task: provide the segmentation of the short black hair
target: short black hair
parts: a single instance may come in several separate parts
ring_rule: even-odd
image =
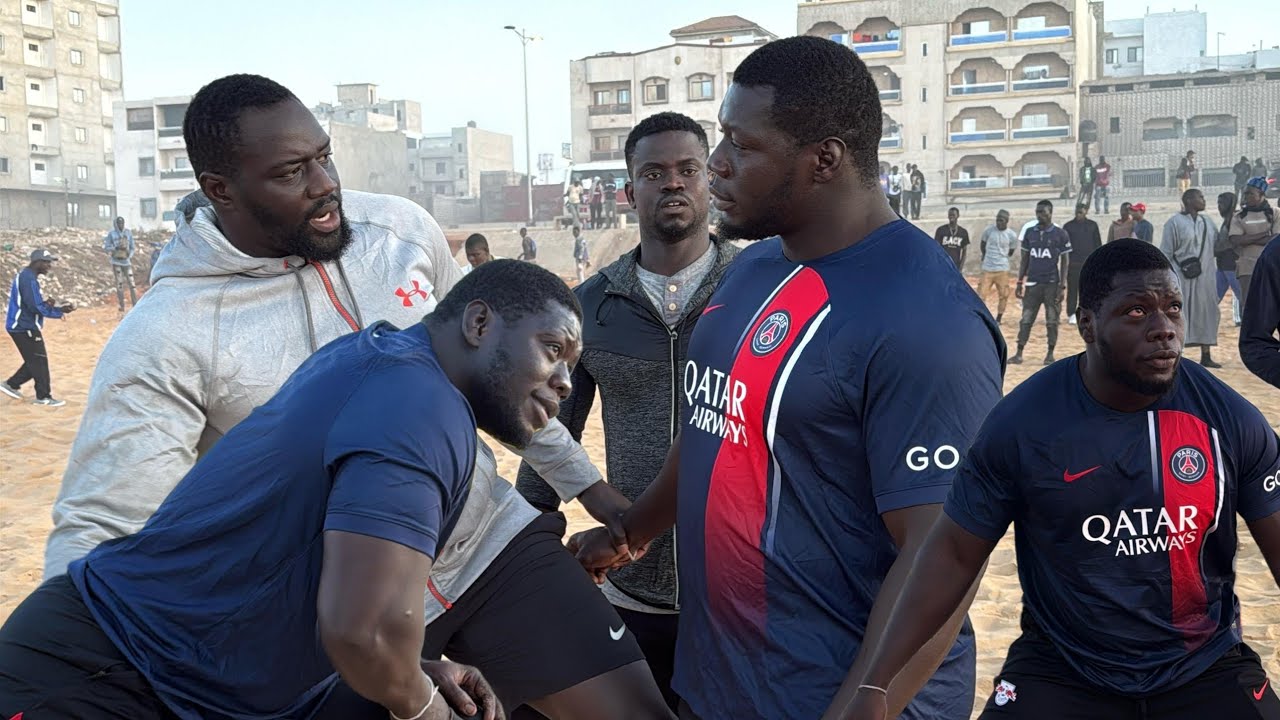
[[[1089,255],[1080,272],[1080,307],[1096,312],[1100,311],[1103,300],[1113,291],[1113,282],[1116,275],[1125,272],[1137,272],[1171,270],[1172,267],[1163,252],[1154,245],[1138,239],[1122,239],[1106,243]]]
[[[239,121],[245,110],[272,106],[287,100],[298,100],[293,93],[278,83],[262,76],[250,74],[234,74],[217,79],[202,87],[190,101],[183,122],[183,134],[190,164],[197,177],[206,171],[229,177],[235,177],[239,170],[234,153],[240,145],[241,134]]]
[[[958,215],[960,213],[960,209],[955,206],[953,206],[948,209],[948,213],[949,215],[951,211],[955,211]]]
[[[517,322],[529,315],[543,311],[553,303],[569,308],[581,321],[582,309],[577,297],[559,277],[534,263],[512,260],[494,260],[474,268],[451,289],[427,318],[427,322],[442,322],[458,318],[469,303],[476,300],[482,300],[508,323]]]
[[[481,247],[487,251],[489,247],[487,239],[483,234],[475,233],[467,237],[464,242],[464,246],[467,251],[470,251]]]
[[[1041,207],[1046,207],[1051,210],[1054,208],[1053,203],[1047,199],[1039,201],[1036,205],[1037,210]]]
[[[865,63],[848,47],[824,38],[801,35],[769,42],[752,52],[734,71],[733,84],[745,87],[770,87],[773,91],[772,120],[779,129],[792,137],[797,145],[818,142],[831,136],[841,139],[849,149],[854,167],[865,184],[873,185],[878,182],[878,151],[883,128],[883,119],[878,89]]]
[[[1077,203],[1075,207],[1075,211],[1084,210],[1088,211],[1089,207],[1089,203]]]
[[[705,130],[698,122],[687,116],[676,112],[665,111],[646,117],[630,131],[624,146],[624,156],[626,165],[630,173],[637,144],[642,139],[649,136],[665,132],[687,132],[693,134],[705,151],[709,154],[710,150],[709,143]]]

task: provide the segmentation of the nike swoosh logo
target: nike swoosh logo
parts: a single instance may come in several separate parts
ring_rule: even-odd
[[[1261,701],[1264,693],[1268,686],[1269,682],[1269,678],[1264,680],[1264,684],[1255,692],[1253,692],[1253,696],[1256,701]]]
[[[1087,475],[1100,468],[1100,466],[1095,466],[1079,473],[1073,474],[1066,470],[1064,470],[1063,478],[1065,482],[1070,483],[1078,479]]]
[[[626,625],[624,625],[615,630],[611,626],[609,634],[612,640],[617,641],[621,639],[625,633],[626,629]]]
[[[724,304],[716,304],[718,305],[709,306],[703,310],[702,315],[707,314],[717,309],[724,307]]]

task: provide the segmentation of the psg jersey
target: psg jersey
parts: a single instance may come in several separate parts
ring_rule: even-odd
[[[991,412],[960,471],[944,510],[956,523],[982,538],[998,540],[1011,522],[1015,525],[1018,569],[1024,594],[1024,614],[1052,640],[1068,663],[1088,682],[1116,693],[1138,697],[1174,688],[1198,676],[1241,640],[1238,600],[1234,592],[1237,515],[1249,523],[1280,511],[1280,453],[1275,432],[1255,407],[1196,363],[1181,362],[1172,391],[1143,412],[1122,413],[1100,405],[1084,388],[1077,356],[1056,363],[1023,383]]]
[[[851,247],[803,264],[786,259],[778,238],[754,243],[731,264],[694,331],[682,377],[687,406],[682,417],[677,530],[681,603],[674,689],[702,717],[817,718],[826,710],[857,655],[873,602],[898,553],[881,514],[944,501],[956,469],[983,419],[1000,397],[1005,347],[992,318],[940,246],[905,220],[885,225]],[[935,676],[903,717],[968,720],[973,700],[974,652],[972,632],[967,627]]]

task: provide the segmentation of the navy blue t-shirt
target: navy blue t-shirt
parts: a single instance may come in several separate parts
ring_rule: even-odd
[[[1250,522],[1280,511],[1280,452],[1276,435],[1257,408],[1196,363],[1181,361],[1174,389],[1143,412],[1122,413],[1098,404],[1083,386],[1077,356],[1060,361],[1024,382],[991,412],[959,473],[944,510],[956,523],[976,535],[995,542],[1013,522],[1025,613],[1088,683],[1125,695],[1145,695],[1176,687],[1199,675],[1241,640],[1238,600],[1233,590],[1238,515]]]
[[[677,531],[681,604],[674,689],[703,717],[817,718],[826,710],[858,653],[872,605],[898,553],[881,515],[912,506],[943,503],[957,466],[983,419],[1000,397],[1005,346],[989,313],[938,244],[906,221],[898,219],[844,250],[801,264],[786,259],[777,238],[748,247],[729,268],[695,328],[682,375],[687,407],[682,418]],[[975,654],[971,629],[967,628],[941,668],[909,708],[904,717],[935,720],[968,720],[973,702]]]
[[[1073,252],[1069,235],[1061,228],[1053,224],[1043,230],[1038,224],[1025,230],[1021,243],[1021,249],[1029,254],[1026,281],[1027,286],[1041,283],[1052,284],[1060,283],[1059,266],[1061,255]]]
[[[478,443],[470,407],[439,367],[423,324],[401,331],[381,323],[331,342],[305,361],[273,398],[236,426],[185,476],[139,533],[103,544],[68,568],[69,574],[100,626],[179,718],[307,718],[333,686],[337,678],[317,636],[317,602],[325,530],[344,531],[396,542],[432,557],[465,499]]]

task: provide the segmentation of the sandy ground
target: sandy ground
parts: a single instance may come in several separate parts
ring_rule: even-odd
[[[51,360],[54,395],[69,402],[63,409],[37,407],[0,397],[0,516],[0,621],[7,617],[17,603],[38,584],[45,540],[50,527],[50,511],[80,418],[93,368],[101,349],[119,320],[114,308],[90,308],[72,314],[68,320],[47,322],[46,334]],[[979,637],[979,700],[984,700],[1011,641],[1017,636],[1020,594],[1011,535],[996,550],[971,614]],[[1261,655],[1271,674],[1280,673],[1280,594],[1251,538],[1245,533],[1241,535],[1237,588],[1242,604],[1246,639]],[[1231,321],[1228,298],[1216,358],[1227,366],[1217,374],[1263,410],[1273,426],[1280,424],[1280,393],[1257,380],[1241,365],[1235,347],[1238,334]],[[1038,369],[1044,348],[1043,325],[1038,325],[1028,348],[1028,364],[1009,367],[1005,389],[1009,390]],[[605,466],[603,435],[597,412],[589,421],[583,440],[593,460],[603,470]],[[6,376],[20,364],[15,348],[6,340],[0,343],[0,375]],[[1082,349],[1082,344],[1073,327],[1063,326],[1059,358]],[[568,508],[572,532],[592,525],[590,520],[576,503]],[[502,454],[501,467],[504,477],[514,478],[517,463],[514,455]],[[1012,342],[1016,335],[1016,312],[1010,310],[1003,326],[1006,339]]]

